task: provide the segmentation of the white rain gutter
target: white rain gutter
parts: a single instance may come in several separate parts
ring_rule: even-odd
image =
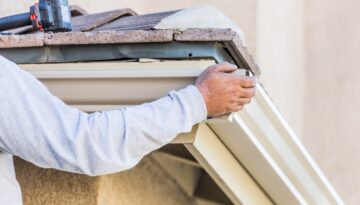
[[[320,205],[329,204],[340,205],[344,203],[314,161],[295,134],[288,125],[262,87],[258,85],[256,97],[253,99],[252,103],[245,107],[243,111],[236,113],[224,118],[209,120],[207,123],[210,128],[241,163],[260,185],[276,204],[316,204]]]

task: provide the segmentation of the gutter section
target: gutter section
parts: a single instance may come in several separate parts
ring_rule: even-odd
[[[208,121],[209,126],[223,142],[233,154],[244,166],[254,178],[272,198],[276,204],[329,204],[340,205],[344,203],[314,161],[295,134],[288,125],[265,92],[262,87],[258,85],[256,98],[240,112],[234,113],[227,118],[216,119]]]

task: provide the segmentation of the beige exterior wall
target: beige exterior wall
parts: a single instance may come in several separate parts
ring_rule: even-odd
[[[304,141],[316,160],[325,171],[334,185],[347,202],[354,205],[360,204],[360,160],[358,156],[360,148],[359,128],[360,120],[360,50],[360,29],[359,25],[360,13],[360,0],[306,0],[306,7],[306,68],[307,76],[306,81],[307,87],[306,91],[305,124],[305,136]]]
[[[138,165],[132,170],[110,175],[98,177],[88,177],[83,175],[71,174],[49,169],[42,169],[16,158],[16,163],[17,177],[23,190],[23,200],[25,205],[94,205],[156,205],[195,205],[195,200],[187,195],[174,180],[162,168],[151,156],[148,156]]]
[[[16,1],[16,4],[15,1],[10,3],[9,2],[4,0],[0,0],[0,16],[4,16],[9,15],[16,14],[20,12],[28,11],[31,4],[33,4],[34,1],[30,0]]]
[[[360,29],[358,25],[360,2],[356,0],[320,0],[316,1],[306,0],[278,0],[274,1],[260,0],[230,0],[226,1],[214,0],[189,0],[177,1],[155,0],[105,0],[99,1],[69,0],[73,4],[77,4],[85,8],[90,12],[94,12],[129,7],[140,13],[154,12],[164,10],[183,8],[201,4],[211,4],[216,6],[225,13],[239,25],[245,33],[248,47],[255,56],[263,71],[261,81],[269,92],[275,103],[293,128],[303,140],[307,147],[335,187],[349,204],[360,204],[360,198],[357,192],[360,188],[360,160],[355,156],[360,145],[357,129],[360,118],[360,113],[357,106],[360,102],[360,70],[357,62],[360,57],[357,51],[360,44]],[[5,15],[27,10],[33,0],[15,0],[10,4],[4,0],[0,0],[0,15]]]
[[[301,138],[303,135],[303,126],[304,104],[304,91],[305,87],[304,81],[305,77],[304,62],[304,41],[303,36],[304,32],[303,23],[303,0],[291,0],[293,1],[283,0],[272,1],[264,0],[258,0],[257,15],[256,50],[256,60],[262,70],[263,74],[261,77],[261,81],[280,111],[291,126]]]

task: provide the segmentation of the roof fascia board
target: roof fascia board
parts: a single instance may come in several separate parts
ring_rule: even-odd
[[[233,114],[227,118],[216,119],[207,121],[209,126],[236,157],[246,168],[263,188],[272,198],[276,204],[344,204],[344,203],[327,180],[316,164],[274,105],[261,86],[257,86],[258,91],[255,98],[250,105],[246,106],[243,111]]]

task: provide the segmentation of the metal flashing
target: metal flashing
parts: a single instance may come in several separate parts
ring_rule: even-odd
[[[234,63],[233,59],[227,51],[223,49],[223,44],[216,42],[171,42],[167,43],[160,43],[116,44],[77,45],[67,46],[54,46],[30,48],[18,48],[0,49],[0,55],[1,55],[18,64],[32,64],[55,63],[82,62],[113,60],[121,60],[145,58],[162,59],[213,59],[219,62],[227,61]]]

